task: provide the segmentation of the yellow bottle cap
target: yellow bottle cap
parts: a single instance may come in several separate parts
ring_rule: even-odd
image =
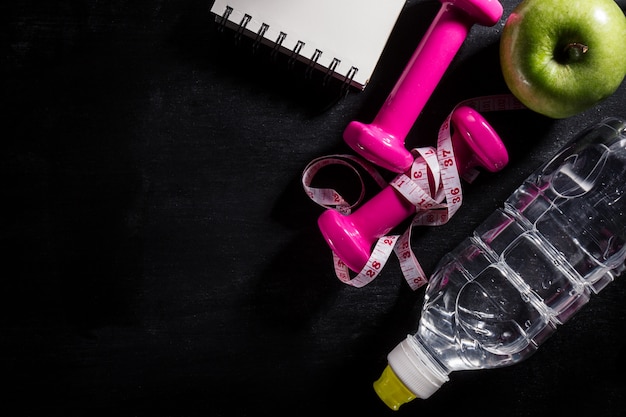
[[[389,365],[387,365],[384,370],[381,376],[373,385],[377,394],[386,405],[393,410],[397,411],[400,406],[416,398],[416,397],[400,380]]]

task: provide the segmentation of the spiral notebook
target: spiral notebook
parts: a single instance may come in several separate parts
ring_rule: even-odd
[[[287,55],[292,59],[304,62],[311,68],[324,72],[326,77],[337,78],[359,89],[364,89],[373,73],[393,28],[405,3],[405,0],[216,0],[211,9],[217,22],[233,29],[239,34],[243,34],[254,39],[255,44],[260,43],[268,45],[275,50]]]

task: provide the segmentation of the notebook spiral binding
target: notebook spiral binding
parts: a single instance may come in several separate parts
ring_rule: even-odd
[[[311,57],[306,57],[301,54],[302,49],[306,43],[302,40],[298,40],[292,50],[286,50],[283,44],[288,35],[287,33],[280,31],[275,41],[271,42],[264,36],[270,27],[268,23],[262,23],[257,32],[253,32],[248,29],[248,25],[253,17],[249,14],[245,13],[237,25],[229,19],[234,9],[230,6],[226,6],[224,12],[220,15],[216,15],[219,32],[224,32],[227,27],[234,30],[234,40],[237,45],[244,35],[252,39],[252,53],[256,53],[261,44],[269,44],[271,47],[270,57],[274,58],[282,53],[288,55],[287,68],[292,70],[298,60],[307,64],[305,75],[306,79],[311,79],[315,70],[324,70],[322,85],[325,86],[333,79],[338,79],[342,85],[341,90],[347,92],[349,87],[353,85],[354,78],[358,71],[357,67],[351,66],[345,75],[341,75],[336,71],[341,62],[339,58],[333,57],[329,65],[325,68],[317,63],[324,52],[320,49],[316,49]]]

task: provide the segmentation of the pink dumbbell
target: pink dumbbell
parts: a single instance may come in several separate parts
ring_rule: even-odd
[[[398,173],[405,172],[411,165],[414,158],[404,145],[405,139],[420,113],[467,36],[473,24],[492,26],[497,23],[503,12],[502,5],[496,0],[441,0],[442,6],[430,27],[422,39],[392,91],[371,124],[366,124],[353,120],[347,127],[343,135],[345,142],[360,155],[379,166]]]
[[[396,189],[389,185],[357,210],[349,215],[344,215],[334,210],[327,210],[318,218],[318,224],[325,239],[335,253],[353,271],[360,272],[369,259],[373,244],[405,219],[416,212],[416,207],[404,198]],[[491,172],[495,172],[503,168],[508,162],[508,153],[498,135],[483,117],[471,107],[461,106],[454,111],[451,118],[454,129],[451,139],[458,171],[462,174],[472,168],[480,166]]]

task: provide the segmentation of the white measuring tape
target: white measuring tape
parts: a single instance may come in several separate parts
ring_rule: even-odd
[[[378,239],[366,264],[356,276],[351,277],[351,271],[335,253],[333,253],[334,270],[338,279],[346,284],[359,288],[368,284],[380,274],[393,251],[396,254],[404,277],[411,289],[416,290],[428,282],[426,275],[411,247],[411,231],[414,226],[436,226],[445,224],[459,210],[463,200],[462,189],[451,140],[450,123],[454,109],[447,117],[438,132],[437,148],[429,147],[417,148],[410,150],[416,157],[409,172],[397,175],[389,184],[393,187],[406,199],[416,207],[416,212],[407,230],[401,235],[391,235],[383,236]],[[325,208],[338,210],[343,214],[349,214],[353,208],[360,204],[365,194],[365,186],[362,177],[352,163],[360,165],[376,182],[382,189],[387,183],[372,164],[359,157],[348,155],[331,155],[318,158],[307,165],[302,176],[303,187],[308,196],[315,202]],[[324,167],[335,164],[345,165],[354,171],[360,182],[361,192],[357,201],[350,204],[334,189],[312,187],[311,183],[316,174]],[[455,108],[465,105],[473,108],[480,112],[522,109],[526,108],[512,95],[496,95],[474,98],[460,102]],[[472,183],[480,171],[472,169],[462,175],[467,183]]]
[[[342,155],[338,154],[316,158],[310,162],[304,170],[302,177],[302,184],[305,191],[309,197],[315,202],[325,208],[337,210],[343,214],[349,214],[353,208],[361,203],[365,195],[365,185],[361,176],[354,164],[361,166],[376,182],[378,186],[383,187],[388,183],[380,174],[372,164],[362,158],[351,155]],[[331,165],[341,165],[347,167],[353,171],[360,182],[361,188],[360,194],[357,200],[351,204],[346,201],[336,190],[327,188],[319,188],[311,186],[313,179],[321,169]]]

